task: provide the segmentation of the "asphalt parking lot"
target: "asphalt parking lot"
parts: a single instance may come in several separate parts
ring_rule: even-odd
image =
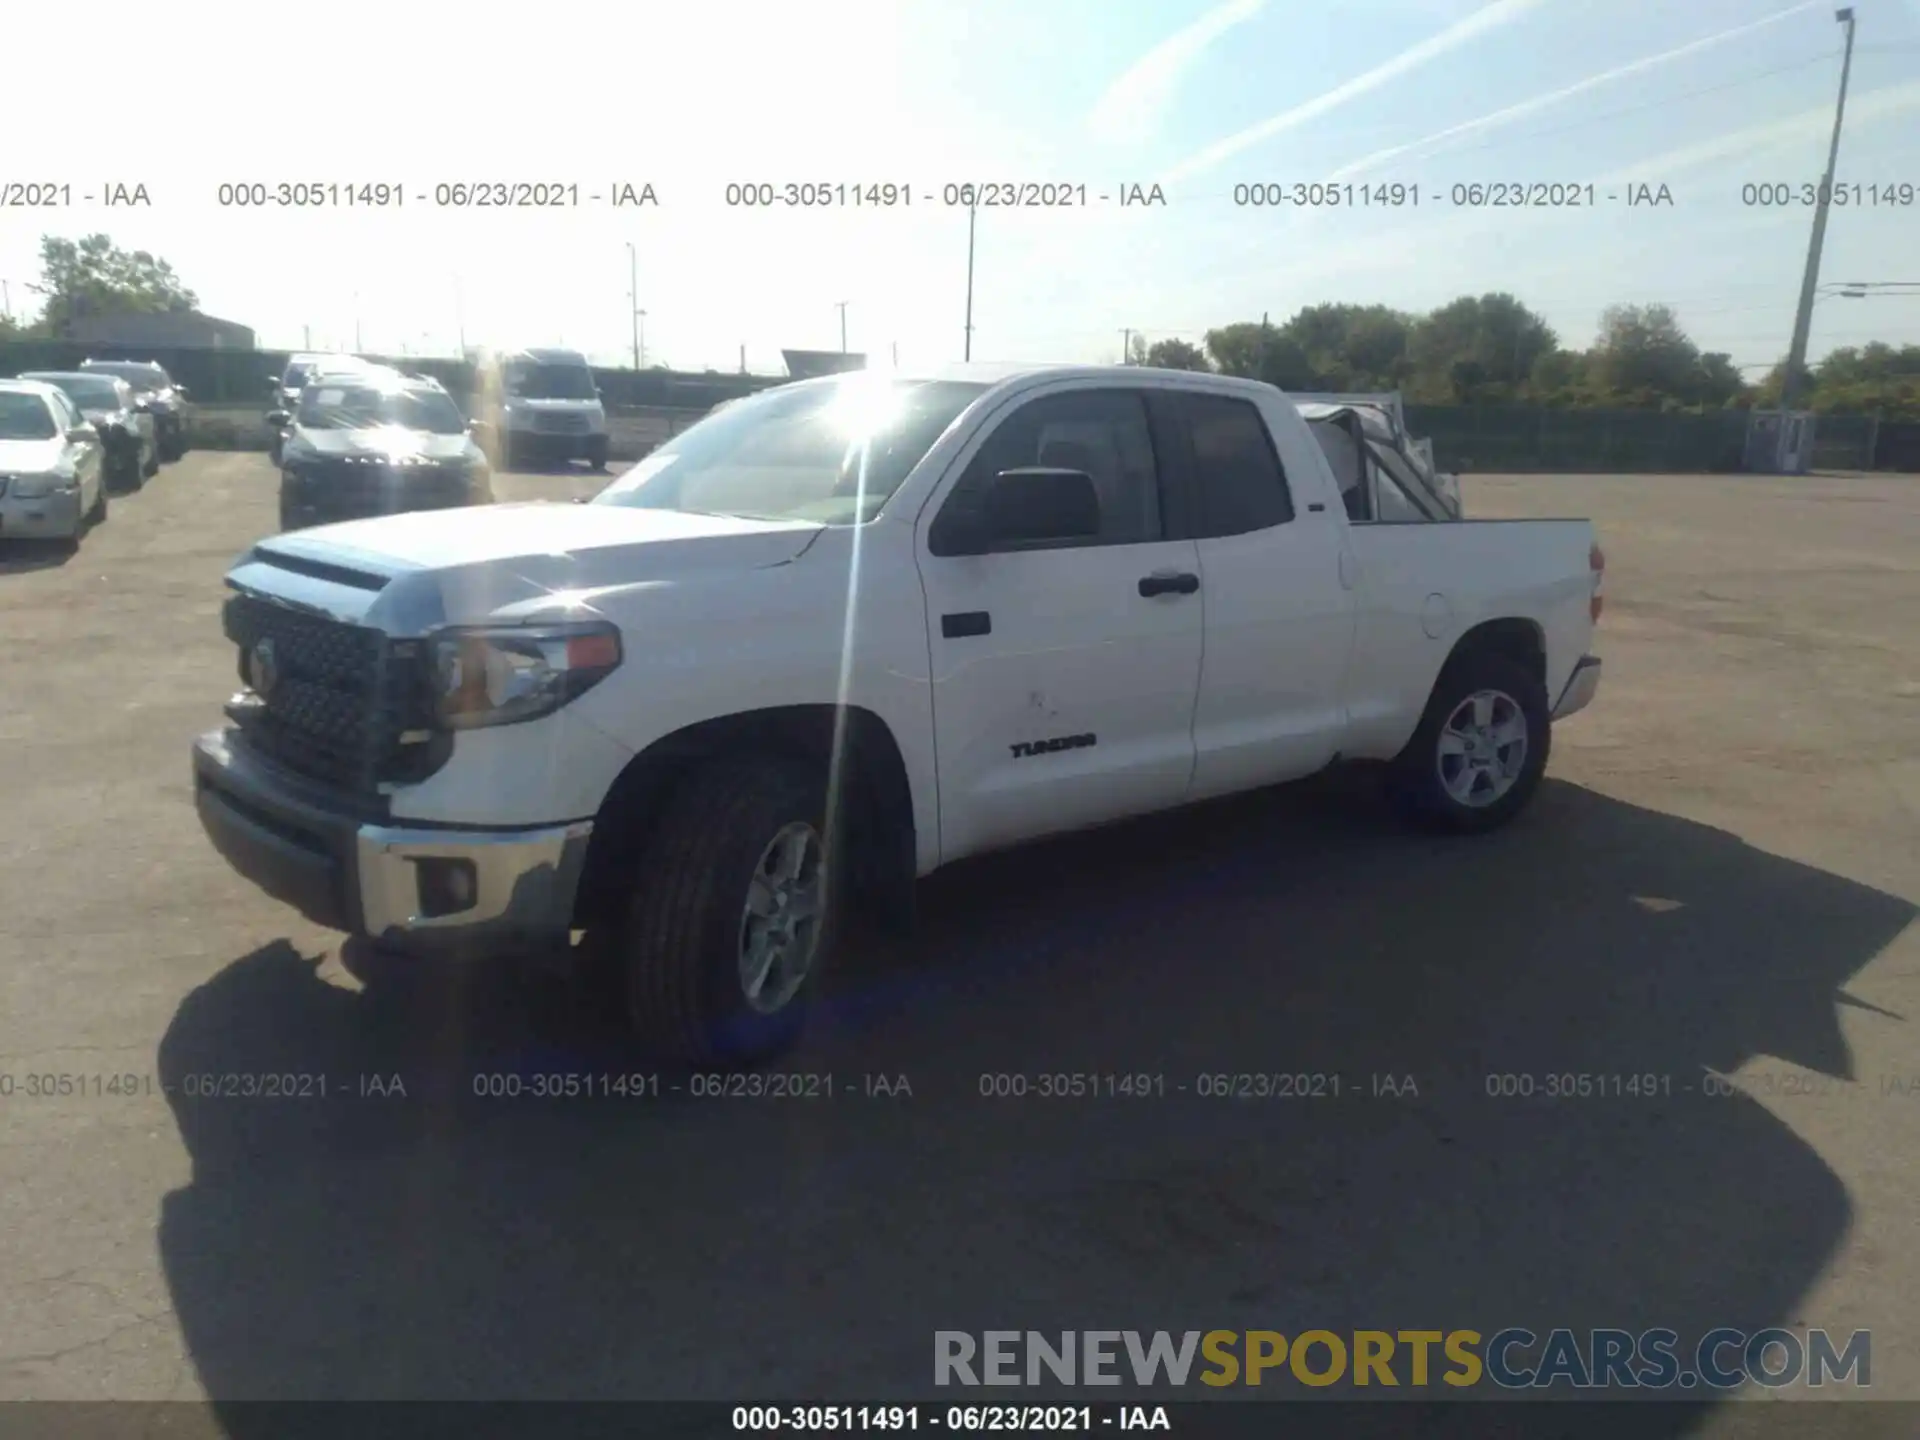
[[[68,558],[0,544],[0,1236],[0,1399],[893,1397],[929,1389],[933,1330],[1673,1327],[1872,1329],[1874,1396],[1920,1400],[1920,547],[1920,478],[1469,477],[1472,514],[1594,516],[1610,559],[1599,701],[1557,733],[1548,789],[1515,828],[1468,843],[1410,836],[1356,780],[1338,777],[959,866],[927,883],[923,936],[898,954],[863,954],[838,976],[792,1069],[834,1075],[834,1099],[477,1100],[474,1076],[622,1069],[620,1047],[565,990],[484,972],[431,977],[399,997],[361,991],[339,963],[337,943],[233,877],[203,841],[191,811],[186,749],[234,683],[218,616],[224,567],[273,524],[273,479],[262,455],[208,452],[168,467]],[[982,1075],[1069,1072],[1163,1076],[1165,1096],[1080,1100],[982,1099]],[[1200,1100],[1199,1077],[1237,1072],[1339,1075],[1339,1099]],[[1492,1098],[1489,1076],[1658,1076],[1650,1096]],[[326,1100],[193,1099],[196,1077],[265,1072],[330,1076]],[[584,476],[503,478],[502,499],[591,492]],[[912,1094],[865,1094],[864,1075],[905,1078]]]

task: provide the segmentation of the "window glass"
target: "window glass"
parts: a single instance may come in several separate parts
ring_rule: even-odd
[[[1199,508],[1200,538],[1221,537],[1250,533],[1290,521],[1294,513],[1287,482],[1258,408],[1249,402],[1222,396],[1187,394],[1178,397],[1178,410],[1185,417]]]
[[[955,508],[976,504],[995,475],[1009,469],[1042,467],[1080,470],[1092,478],[1101,509],[1101,531],[1092,544],[1117,545],[1148,543],[1161,539],[1162,529],[1158,475],[1144,400],[1138,392],[1085,390],[1031,400],[1000,423],[977,454],[947,504]]]
[[[58,433],[54,414],[38,394],[0,390],[0,440],[33,440],[54,438]]]

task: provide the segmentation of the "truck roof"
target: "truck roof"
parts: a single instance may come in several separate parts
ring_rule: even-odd
[[[1047,379],[1087,379],[1120,382],[1148,379],[1176,379],[1220,392],[1253,395],[1277,393],[1275,387],[1261,381],[1207,372],[1137,366],[1018,362],[973,362],[932,366],[856,371],[793,382],[797,384],[830,384],[854,374],[911,381],[955,381],[991,385]]]

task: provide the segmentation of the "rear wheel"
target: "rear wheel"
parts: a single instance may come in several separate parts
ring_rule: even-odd
[[[1542,778],[1550,749],[1551,726],[1544,685],[1527,669],[1499,653],[1470,653],[1449,663],[1436,683],[1419,727],[1391,768],[1390,789],[1397,803],[1415,820],[1434,829],[1471,833],[1488,831],[1507,823],[1527,805]]]
[[[643,1046],[663,1059],[691,1065],[747,1066],[788,1049],[801,1033],[814,979],[835,942],[837,906],[826,839],[826,784],[809,767],[755,756],[714,762],[683,781],[644,849],[627,914],[600,954],[619,968],[628,1017]]]

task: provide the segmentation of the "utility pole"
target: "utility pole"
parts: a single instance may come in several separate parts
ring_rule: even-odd
[[[4,311],[5,318],[11,323],[12,317],[9,282],[0,279],[0,310]]]
[[[971,362],[971,338],[973,330],[972,314],[973,308],[975,242],[977,205],[977,194],[969,189],[969,208],[964,351],[963,360]]]
[[[891,364],[894,369],[898,370],[898,345],[896,340],[891,345]]]
[[[303,325],[303,348],[311,354],[312,348],[311,329],[311,325]]]
[[[1822,249],[1827,223],[1841,134],[1855,28],[1854,10],[1848,7],[1836,10],[1835,19],[1846,27],[1845,51],[1826,172],[1817,199],[1808,254],[1781,394],[1780,408],[1784,412],[1794,409],[1802,388],[1801,373],[1804,368]]]
[[[747,366],[744,342],[739,346],[739,373],[744,376],[747,372]]]
[[[637,360],[636,369],[643,368],[646,354],[644,323],[648,313],[643,308],[636,311]]]
[[[1268,338],[1270,331],[1268,312],[1263,312],[1261,326],[1261,334],[1258,352],[1256,374],[1253,378],[1265,380],[1268,345]]]
[[[1125,365],[1132,365],[1131,339],[1133,332],[1130,328],[1123,328],[1122,332],[1123,338],[1123,351],[1121,363]]]
[[[640,335],[640,313],[637,300],[637,251],[632,242],[627,242],[630,259],[630,319],[632,330],[632,345],[633,367],[637,373],[642,367],[642,351]]]
[[[847,325],[846,316],[848,301],[836,302],[840,315],[840,329],[841,335],[840,350],[843,355],[847,353]]]

